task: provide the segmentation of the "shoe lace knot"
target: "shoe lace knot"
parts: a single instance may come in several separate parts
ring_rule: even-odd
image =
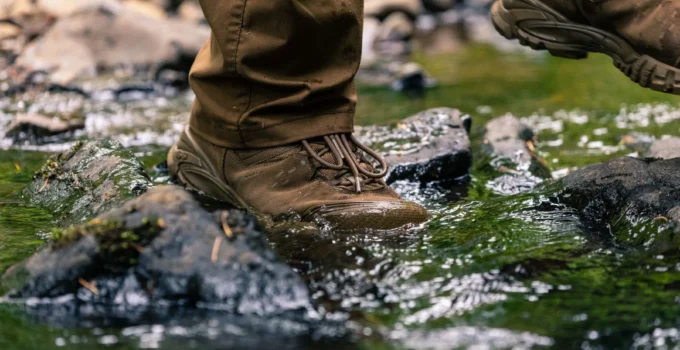
[[[372,181],[376,181],[382,178],[387,174],[388,168],[386,161],[380,154],[358,141],[354,135],[350,134],[333,134],[322,137],[323,142],[314,143],[321,146],[316,149],[306,140],[302,140],[302,145],[308,154],[323,167],[337,172],[335,177],[344,179],[350,182],[357,193],[361,193],[363,184]],[[323,159],[330,152],[334,159],[334,163],[329,159]],[[369,160],[366,155],[370,156],[374,160]],[[375,165],[376,161],[378,164],[377,168]],[[380,167],[380,171],[376,170]]]

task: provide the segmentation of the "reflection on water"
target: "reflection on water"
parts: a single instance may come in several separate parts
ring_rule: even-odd
[[[661,255],[650,250],[617,248],[607,237],[592,237],[582,231],[575,214],[553,202],[550,181],[535,193],[505,196],[477,149],[484,122],[508,112],[534,128],[539,136],[537,152],[551,167],[556,178],[578,167],[637,152],[634,145],[680,132],[680,99],[639,89],[612,67],[609,59],[597,55],[586,61],[568,61],[522,50],[497,38],[483,16],[460,14],[423,21],[414,58],[441,82],[422,99],[412,100],[382,88],[360,87],[358,123],[391,123],[427,108],[450,105],[472,115],[476,162],[470,183],[421,186],[404,181],[393,184],[399,193],[426,206],[434,218],[424,226],[398,232],[373,232],[348,236],[297,223],[272,228],[271,243],[305,278],[325,320],[341,323],[342,327],[315,327],[288,319],[250,319],[212,315],[180,315],[172,319],[154,319],[139,325],[99,328],[71,328],[36,324],[16,305],[0,306],[0,348],[45,348],[73,345],[88,348],[114,345],[118,348],[222,348],[226,347],[295,348],[345,348],[351,344],[366,348],[398,347],[438,349],[477,347],[484,348],[525,348],[555,345],[561,348],[671,347],[679,343],[680,260],[674,249]],[[179,135],[191,101],[191,93],[174,97],[146,97],[122,103],[106,98],[88,100],[77,94],[39,95],[27,100],[0,98],[0,135],[4,135],[6,124],[16,113],[73,114],[86,116],[86,127],[72,138],[110,136],[123,141],[151,166],[162,160],[164,150]],[[19,192],[46,157],[45,153],[24,151],[31,149],[49,151],[66,148],[73,138],[47,145],[13,145],[3,138],[0,153],[0,271],[30,255],[42,242],[38,235],[50,230],[50,214],[23,205]]]

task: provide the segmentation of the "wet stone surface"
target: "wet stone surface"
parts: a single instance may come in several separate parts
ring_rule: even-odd
[[[222,211],[211,214],[205,211],[184,191],[172,186],[160,186],[133,200],[82,225],[54,231],[51,243],[26,261],[8,270],[1,280],[9,300],[40,299],[35,306],[37,314],[50,314],[52,318],[99,319],[115,319],[133,322],[153,314],[160,316],[173,307],[197,308],[244,315],[272,315],[291,312],[306,318],[312,307],[307,288],[298,275],[274,254],[253,218],[238,211]],[[50,311],[50,307],[55,303],[60,305]]]
[[[68,151],[54,155],[47,162],[34,176],[32,182],[24,189],[24,194],[30,203],[47,209],[64,225],[80,223],[119,206],[124,202],[141,194],[152,186],[143,164],[118,142],[109,140],[78,143]]]
[[[502,194],[514,194],[529,191],[545,179],[551,177],[550,170],[545,161],[537,155],[536,150],[537,138],[533,130],[518,119],[510,115],[506,115],[492,120],[485,125],[482,151],[489,160],[489,164],[499,173],[498,177],[488,182],[487,186],[497,193]]]
[[[376,150],[382,153],[391,169],[387,177],[387,182],[393,182],[397,180],[409,180],[424,183],[439,181],[455,180],[468,175],[472,160],[472,154],[468,134],[471,127],[471,118],[457,110],[448,108],[435,108],[423,112],[403,120],[395,126],[374,126],[357,128],[357,136],[360,140]]]

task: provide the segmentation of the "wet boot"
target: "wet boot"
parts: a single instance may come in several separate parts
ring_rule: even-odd
[[[634,81],[647,88],[668,93],[680,94],[680,31],[678,27],[680,15],[680,1],[670,0],[497,0],[492,7],[492,19],[497,30],[508,39],[518,39],[521,44],[536,49],[547,50],[556,56],[570,58],[585,58],[590,51],[607,54],[613,58],[615,66]]]
[[[321,220],[340,230],[369,229],[389,230],[409,224],[423,223],[428,217],[427,211],[418,205],[401,199],[383,180],[387,167],[383,159],[376,153],[360,143],[350,134],[335,134],[311,139],[283,146],[254,149],[230,149],[211,144],[187,127],[180,140],[169,152],[168,161],[170,172],[180,184],[227,202],[237,207],[276,217],[298,214],[305,221]]]

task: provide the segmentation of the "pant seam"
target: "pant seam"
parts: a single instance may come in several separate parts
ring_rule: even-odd
[[[242,76],[238,66],[238,51],[240,46],[242,35],[244,21],[247,4],[249,0],[242,0],[242,10],[240,19],[239,24],[239,29],[235,48],[234,53],[233,62],[234,70],[238,76]],[[252,99],[252,83],[248,82],[248,101],[245,110],[242,112],[237,121],[237,131],[241,140],[241,142],[245,147],[245,141],[241,133],[241,127],[242,121],[244,117],[247,113],[250,108],[251,103]]]

